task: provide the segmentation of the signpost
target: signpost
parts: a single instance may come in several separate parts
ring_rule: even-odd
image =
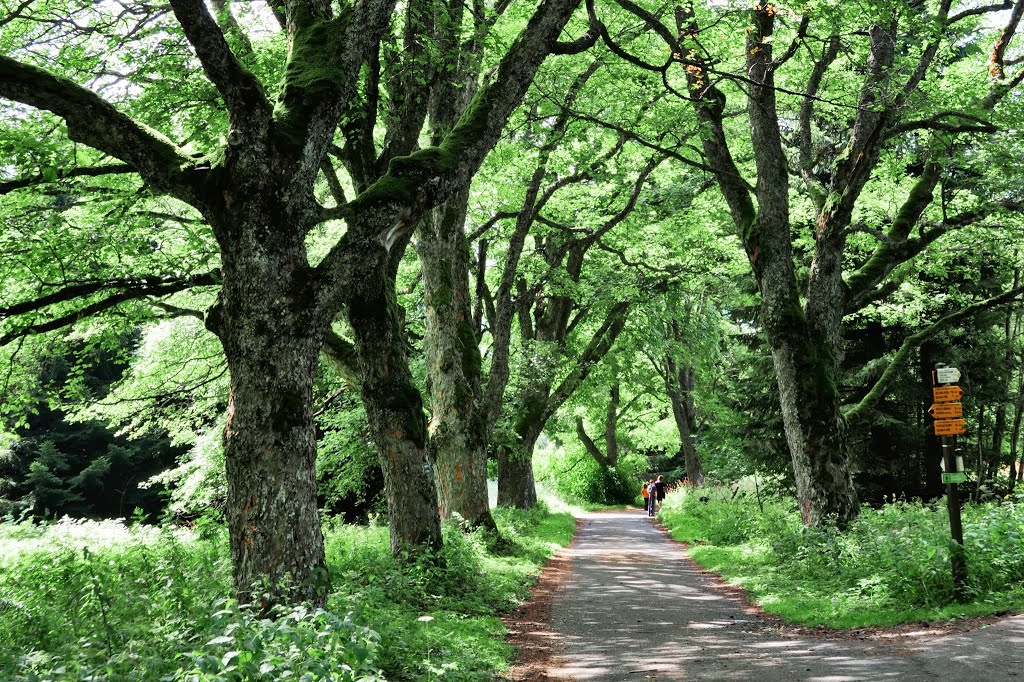
[[[966,422],[962,419],[944,419],[934,421],[934,433],[938,436],[951,436],[966,434]]]
[[[935,435],[940,437],[944,463],[941,479],[947,487],[947,501],[953,545],[951,553],[951,568],[955,595],[960,602],[966,599],[965,587],[967,579],[958,484],[967,481],[959,457],[955,457],[955,436],[966,433],[966,423],[962,416],[962,405],[958,402],[963,395],[963,390],[957,386],[940,384],[952,384],[959,380],[961,375],[957,368],[936,365],[933,376],[933,397],[935,402],[928,411],[936,420],[933,426]]]
[[[963,417],[962,403],[937,403],[930,406],[928,411],[930,415],[936,419],[953,419]]]
[[[933,388],[933,398],[936,403],[945,403],[959,401],[963,394],[963,390],[957,386],[941,386]]]

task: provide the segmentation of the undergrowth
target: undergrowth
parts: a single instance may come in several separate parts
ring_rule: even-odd
[[[226,534],[219,526],[207,524],[201,533],[92,522],[54,524],[50,526],[0,524],[0,679],[20,682],[85,680],[194,682],[304,680],[360,681],[387,680],[488,680],[506,668],[510,653],[499,616],[525,598],[529,582],[556,546],[569,543],[575,525],[570,515],[535,511],[497,510],[495,516],[507,542],[490,552],[487,537],[446,528],[442,563],[435,556],[404,562],[392,558],[386,528],[324,524],[331,587],[326,610],[300,606],[279,610],[269,619],[229,599],[230,573]]]
[[[864,508],[845,532],[829,526],[813,528],[802,525],[794,505],[720,488],[707,488],[669,497],[660,517],[677,539],[694,544],[689,553],[700,564],[743,586],[766,610],[801,624],[841,627],[883,626],[912,621],[934,621],[1011,611],[1024,607],[1024,500],[1007,499],[1000,502],[966,506],[963,511],[964,538],[968,567],[968,601],[962,604],[955,602],[950,569],[950,533],[946,506],[896,500],[879,508]]]

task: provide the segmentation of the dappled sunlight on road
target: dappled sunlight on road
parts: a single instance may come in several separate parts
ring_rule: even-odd
[[[778,627],[723,590],[685,558],[680,546],[652,525],[642,511],[588,514],[571,551],[570,576],[552,610],[552,629],[562,637],[561,652],[549,674],[555,680],[619,682],[626,680],[731,680],[841,682],[876,680],[991,680],[1016,678],[1014,667],[993,669],[985,662],[1024,643],[1024,619],[1011,619],[985,630],[940,639],[926,632],[905,634],[899,641],[794,637],[780,634]]]

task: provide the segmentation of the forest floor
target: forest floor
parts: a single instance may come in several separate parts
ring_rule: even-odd
[[[892,628],[835,630],[787,625],[750,602],[742,590],[701,569],[687,555],[685,545],[675,541],[641,510],[580,514],[573,544],[559,552],[544,570],[531,600],[506,619],[510,642],[518,648],[518,658],[508,678],[517,682],[668,680],[757,680],[768,682],[798,680],[838,682],[868,680],[996,680],[1024,678],[1024,617],[964,619],[944,624],[910,624]]]

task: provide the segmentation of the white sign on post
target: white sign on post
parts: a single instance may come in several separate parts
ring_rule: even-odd
[[[950,384],[958,382],[961,375],[958,368],[950,367],[944,367],[935,369],[936,383],[943,384]]]

